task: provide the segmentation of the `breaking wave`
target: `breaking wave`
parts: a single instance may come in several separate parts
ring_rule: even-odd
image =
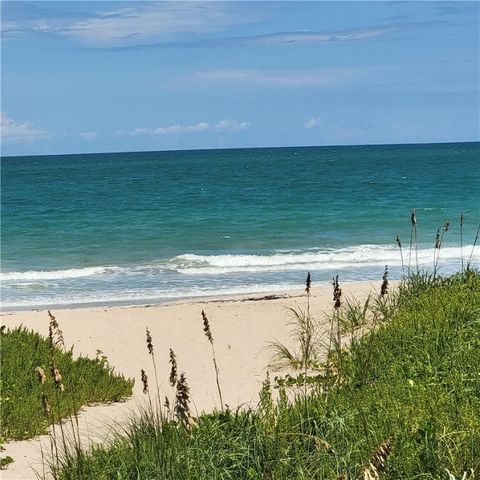
[[[380,266],[401,267],[401,258],[399,249],[389,245],[360,245],[337,249],[312,249],[301,251],[276,251],[269,254],[247,254],[200,255],[191,253],[179,255],[166,260],[148,264],[125,266],[100,266],[47,271],[4,272],[0,274],[2,282],[18,282],[79,279],[86,277],[102,278],[114,276],[158,275],[164,273],[174,273],[186,275],[214,275],[240,273],[258,273],[267,272],[340,270],[350,268],[354,269]],[[460,266],[461,251],[460,247],[443,247],[440,252],[440,265],[457,262]],[[432,269],[435,248],[418,248],[418,266],[427,269]],[[409,262],[409,250],[403,249],[403,260],[406,267]],[[464,260],[471,251],[472,246],[463,246]],[[415,252],[412,251],[411,266],[416,264]],[[474,262],[478,262],[480,256],[476,254],[473,258]]]

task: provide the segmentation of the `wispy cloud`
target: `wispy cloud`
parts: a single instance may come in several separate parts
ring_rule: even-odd
[[[31,32],[58,35],[71,38],[89,46],[107,48],[167,42],[175,39],[180,35],[190,34],[194,37],[206,33],[221,32],[233,25],[246,24],[256,21],[257,16],[252,9],[241,8],[234,2],[141,2],[135,3],[125,2],[125,6],[117,8],[105,8],[109,3],[93,3],[94,13],[79,15],[75,18],[60,15],[56,18],[51,16],[42,17],[40,12],[36,18],[16,18],[2,22],[3,35],[10,36]]]
[[[392,68],[388,67],[336,67],[332,68],[313,69],[303,70],[240,70],[234,69],[197,72],[185,78],[198,84],[203,82],[210,86],[212,82],[229,83],[236,83],[240,85],[246,85],[250,84],[280,87],[305,87],[309,86],[324,87],[338,87],[355,83],[376,76],[380,73]]]
[[[290,31],[232,37],[225,36],[213,38],[202,36],[194,40],[187,41],[183,40],[172,41],[168,39],[153,43],[143,42],[137,42],[133,45],[118,46],[114,49],[131,49],[135,50],[178,47],[183,48],[206,47],[240,47],[244,46],[259,47],[265,47],[282,45],[319,44],[362,41],[384,36],[390,33],[408,30],[415,28],[445,24],[444,20],[431,22],[405,23],[390,23],[358,29],[350,29],[335,31],[313,31],[309,30],[299,31]]]
[[[141,49],[169,47],[222,46],[265,46],[349,42],[363,41],[382,37],[392,33],[444,25],[449,22],[438,20],[433,20],[420,22],[397,21],[393,18],[386,22],[362,27],[333,30],[307,30],[272,32],[233,37],[227,35],[232,27],[250,24],[269,19],[275,9],[266,3],[258,4],[253,8],[240,2],[157,1],[155,2],[91,2],[90,10],[75,14],[76,10],[50,7],[46,8],[31,8],[27,14],[24,10],[22,15],[7,15],[12,7],[5,9],[6,14],[2,22],[2,36],[12,37],[25,33],[34,33],[56,35],[70,38],[88,46],[98,48]],[[449,4],[444,8],[450,11],[459,8]]]
[[[247,129],[251,126],[251,123],[246,121],[239,121],[227,119],[224,119],[215,124],[209,124],[208,122],[202,121],[195,124],[185,125],[179,124],[154,128],[148,128],[138,127],[130,131],[121,131],[116,133],[121,135],[136,136],[150,135],[151,136],[178,135],[187,133],[210,132],[236,132]]]
[[[6,112],[1,112],[1,117],[0,125],[2,141],[11,142],[30,142],[50,138],[53,135],[42,128],[34,126],[30,122],[18,123],[9,117]]]
[[[362,28],[338,30],[318,31],[307,30],[297,31],[272,32],[268,33],[235,37],[223,36],[211,38],[207,35],[200,35],[196,39],[187,41],[173,38],[167,36],[155,42],[149,41],[140,41],[140,35],[136,40],[132,37],[127,44],[114,47],[114,49],[128,49],[139,50],[161,48],[227,47],[259,47],[290,46],[308,44],[349,43],[379,38],[395,33],[400,33],[408,31],[450,25],[450,21],[436,20],[417,22],[400,21],[398,16],[389,21],[378,25],[369,26]],[[205,31],[200,33],[205,34],[211,32]]]
[[[384,36],[391,33],[428,28],[431,27],[444,26],[450,22],[443,20],[434,20],[413,22],[409,21],[399,21],[398,17],[393,21],[387,21],[383,23],[364,27],[338,30],[313,31],[311,30],[297,31],[275,32],[265,34],[218,40],[226,43],[231,42],[242,44],[261,46],[279,45],[312,44],[316,43],[323,44],[327,43],[352,42],[363,41]]]
[[[88,132],[82,132],[78,134],[80,138],[84,139],[85,140],[93,140],[97,138],[99,133],[91,131],[86,131]]]
[[[243,39],[247,42],[259,45],[289,44],[318,43],[345,42],[350,42],[378,37],[386,34],[392,32],[405,28],[405,26],[393,24],[392,25],[378,26],[368,28],[351,30],[323,32],[307,31],[280,32],[252,37]]]
[[[474,80],[467,82],[463,79],[474,79],[478,77],[478,63],[459,67],[454,71],[446,73],[443,64],[427,64],[423,65],[402,63],[383,65],[332,67],[301,69],[266,69],[262,70],[244,69],[233,69],[201,71],[176,79],[177,84],[182,81],[199,88],[210,88],[214,85],[224,88],[228,86],[239,89],[255,87],[260,89],[265,88],[292,89],[310,88],[325,92],[353,90],[378,94],[426,94],[430,95],[455,94],[463,94],[469,92],[478,92],[478,85]],[[440,75],[442,79],[442,84],[437,82]]]
[[[312,117],[305,121],[304,125],[303,123],[303,128],[308,129],[309,129],[313,128],[317,126],[321,123],[321,119],[318,117]]]

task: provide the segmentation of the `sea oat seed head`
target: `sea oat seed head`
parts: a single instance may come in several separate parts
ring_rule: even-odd
[[[171,386],[174,387],[177,382],[178,378],[177,373],[177,366],[176,357],[172,349],[170,349],[170,358],[169,363],[171,364],[171,368],[169,380]]]
[[[55,359],[52,354],[52,356],[50,364],[50,369],[52,377],[54,380],[55,385],[59,388],[61,392],[63,392],[65,388],[62,381],[62,376],[56,365],[55,360]]]
[[[328,442],[323,439],[319,437],[314,437],[315,445],[316,450],[325,450],[328,452],[333,452],[333,450],[331,446]]]
[[[143,386],[143,393],[146,394],[148,393],[149,386],[148,385],[148,378],[145,372],[145,370],[141,369],[141,379]]]
[[[55,317],[51,312],[52,311],[48,311],[48,314],[50,318],[49,329],[49,338],[52,345],[60,345],[64,348],[64,339],[62,330],[59,327],[59,325]],[[54,338],[56,335],[57,339],[55,341]]]
[[[379,480],[381,474],[385,471],[386,467],[386,461],[392,450],[392,443],[390,439],[388,439],[380,445],[376,451],[372,455],[369,466],[364,469],[364,480]]]
[[[399,248],[402,248],[402,245],[398,234],[397,233],[396,242]]]
[[[338,276],[338,274],[333,280],[332,284],[333,286],[333,291],[334,309],[337,310],[340,308],[341,304],[341,298],[342,292],[340,286],[339,288]]]
[[[146,341],[147,347],[149,354],[153,355],[153,347],[152,338],[149,330],[147,326],[146,331]]]
[[[52,370],[52,374],[56,383],[60,383],[62,379],[62,376],[57,368],[55,368]]]
[[[42,403],[44,415],[45,417],[49,417],[51,411],[47,396],[44,394],[42,394]]]
[[[306,286],[305,290],[307,293],[308,296],[310,294],[311,282],[311,276],[310,272],[308,272],[306,282]]]
[[[65,387],[62,381],[62,376],[57,368],[53,368],[55,369],[52,369],[52,375],[54,379],[56,386],[61,390],[59,391],[64,392]]]
[[[438,228],[436,233],[435,240],[435,249],[440,249],[440,228]]]
[[[52,314],[50,310],[48,310],[48,314],[50,319],[50,325],[51,325],[53,329],[55,329],[59,328],[59,326],[54,315]]]
[[[411,223],[412,227],[416,226],[417,221],[416,218],[416,211],[417,210],[413,209],[411,215]]]
[[[189,404],[190,401],[189,396],[189,388],[187,384],[185,374],[181,373],[180,377],[177,383],[177,389],[175,405],[174,410],[178,420],[184,428],[188,431],[190,431],[191,425],[191,418]]]
[[[203,322],[203,329],[206,336],[210,342],[212,344],[213,344],[213,340],[212,333],[211,333],[209,321],[203,309],[201,313],[202,314]]]
[[[43,368],[39,366],[40,367],[36,367],[35,371],[37,372],[38,377],[41,384],[45,384],[46,382],[46,374]]]
[[[447,232],[449,228],[450,224],[450,222],[448,221],[444,224],[444,228],[443,226],[445,232]]]
[[[383,281],[381,287],[381,297],[384,297],[388,292],[388,283],[389,285],[388,276],[388,267],[386,264],[384,274],[382,278]]]
[[[52,325],[50,323],[49,328],[49,333],[48,335],[50,344],[53,348],[54,342],[54,337]]]

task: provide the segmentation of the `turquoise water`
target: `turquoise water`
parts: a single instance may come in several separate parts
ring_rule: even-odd
[[[464,244],[472,245],[479,218],[479,192],[480,178],[479,143],[219,150],[15,157],[2,158],[2,306],[8,308],[82,304],[139,303],[213,294],[273,291],[302,285],[308,270],[316,282],[326,282],[336,273],[343,280],[380,278],[387,263],[394,278],[401,275],[401,262],[395,239],[398,232],[408,258],[411,208],[417,208],[420,266],[427,269],[432,267],[436,229],[447,220],[451,222],[440,257],[440,271],[449,272],[460,268],[460,213],[465,215]],[[470,256],[471,248],[464,247],[464,256]]]

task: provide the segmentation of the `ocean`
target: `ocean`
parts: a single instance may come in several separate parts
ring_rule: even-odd
[[[142,304],[199,296],[279,291],[303,286],[308,271],[314,284],[329,282],[335,274],[342,281],[376,279],[380,281],[386,264],[392,278],[400,278],[402,271],[400,252],[395,240],[398,233],[403,246],[404,263],[409,264],[410,212],[416,208],[419,268],[432,270],[436,230],[447,221],[451,223],[444,235],[438,264],[440,273],[450,273],[461,269],[461,252],[465,263],[470,256],[479,220],[480,143],[244,149],[6,157],[1,160],[1,297],[3,310],[85,305]],[[460,214],[464,212],[463,251],[460,236]],[[473,264],[478,267],[479,249],[473,252]]]

